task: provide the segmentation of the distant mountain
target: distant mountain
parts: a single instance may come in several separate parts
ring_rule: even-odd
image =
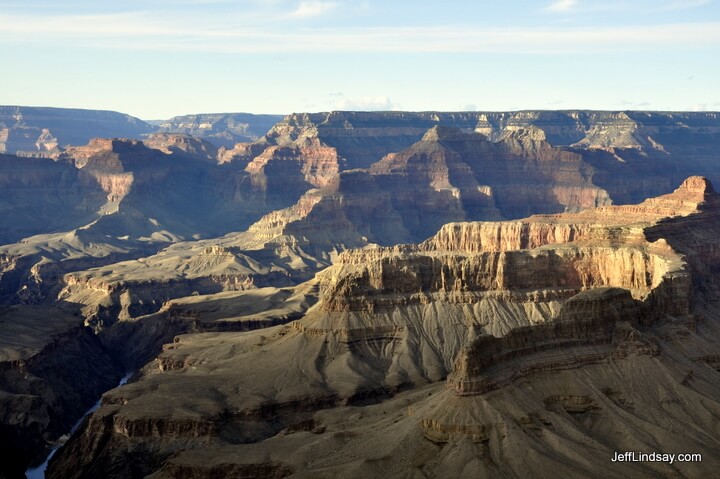
[[[219,147],[225,147],[232,148],[236,143],[254,141],[261,137],[284,117],[280,115],[257,115],[246,113],[212,113],[210,114],[198,114],[177,116],[167,120],[150,122],[161,132],[172,133],[183,133],[207,140]]]
[[[144,121],[126,114],[110,111],[43,107],[9,106],[0,106],[0,153],[27,156],[51,157],[57,155],[68,145],[84,145],[94,138],[117,138],[140,139],[152,133],[183,133],[207,140],[217,147],[232,147],[239,142],[251,142],[263,136],[272,126],[284,117],[277,115],[256,115],[244,113],[198,114],[174,117],[168,120]]]
[[[23,156],[50,156],[59,152],[64,146],[86,144],[91,138],[123,137],[136,138],[154,131],[154,127],[140,119],[124,114],[111,111],[19,106],[0,106],[0,153],[4,153]]]

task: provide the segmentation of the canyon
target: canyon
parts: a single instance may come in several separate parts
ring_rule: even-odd
[[[101,407],[50,463],[49,477],[93,477],[101,472],[112,477],[212,477],[220,473],[266,477],[357,477],[389,472],[434,476],[452,466],[460,476],[479,473],[521,476],[532,466],[523,459],[529,451],[549,478],[560,470],[577,477],[591,477],[599,466],[611,477],[625,477],[627,470],[606,461],[613,450],[642,450],[658,442],[671,451],[690,449],[703,453],[703,463],[693,465],[693,471],[709,471],[719,463],[714,416],[719,410],[717,376],[718,289],[714,273],[720,268],[720,197],[705,178],[690,177],[673,193],[632,206],[610,206],[505,223],[455,223],[444,226],[437,235],[420,244],[349,250],[302,288],[317,287],[319,300],[290,322],[245,333],[202,328],[179,335],[141,369],[131,384],[104,394]],[[666,465],[637,465],[639,475],[667,474]],[[177,305],[174,314],[187,314],[188,305]],[[199,320],[209,315],[196,305]]]
[[[606,477],[670,475],[697,477],[718,466],[716,418],[720,412],[717,274],[720,268],[720,198],[711,185],[719,183],[720,116],[716,113],[558,111],[484,112],[339,112],[274,115],[206,114],[148,122],[111,112],[0,106],[0,322],[0,442],[13,451],[13,461],[0,467],[0,477],[21,477],[104,392],[100,406],[50,461],[46,477],[323,477],[528,475],[591,477],[600,469]],[[704,461],[672,470],[666,464],[611,464],[612,451],[659,450],[663,452],[702,452]],[[125,386],[110,390],[127,371],[137,371]]]

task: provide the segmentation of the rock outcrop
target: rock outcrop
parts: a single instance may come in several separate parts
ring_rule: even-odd
[[[435,233],[443,224],[454,221],[524,217],[532,213],[572,211],[611,203],[606,192],[592,183],[592,168],[583,162],[581,156],[554,148],[545,140],[544,133],[536,128],[509,132],[493,143],[479,133],[465,133],[458,129],[434,126],[418,143],[401,152],[389,155],[371,167],[370,171],[381,185],[394,193],[393,202],[396,208],[407,221],[406,226],[421,239]]]

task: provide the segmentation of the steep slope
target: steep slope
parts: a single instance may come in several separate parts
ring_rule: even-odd
[[[349,251],[339,255],[334,265],[319,275],[321,300],[299,320],[287,325],[250,333],[211,333],[182,335],[145,369],[140,380],[106,394],[102,407],[51,463],[50,477],[90,477],[102,469],[111,477],[152,474],[156,477],[223,474],[367,477],[379,473],[430,476],[523,475],[531,471],[544,478],[561,472],[578,477],[592,477],[599,467],[607,477],[668,474],[668,465],[610,463],[611,451],[701,452],[704,462],[675,466],[679,475],[694,477],[718,467],[716,423],[720,408],[715,358],[720,354],[717,273],[720,269],[720,197],[703,177],[685,181],[674,193],[631,206],[609,206],[573,214],[538,216],[515,222],[452,224],[423,244]],[[361,406],[374,397],[382,402],[374,406]]]

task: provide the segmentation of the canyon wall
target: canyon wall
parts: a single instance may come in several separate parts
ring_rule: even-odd
[[[719,267],[720,198],[706,179],[693,176],[670,194],[637,205],[607,206],[574,213],[535,216],[517,222],[449,224],[426,243],[350,250],[339,254],[333,265],[317,275],[320,301],[291,323],[246,333],[199,332],[181,335],[141,371],[138,381],[107,394],[100,409],[51,464],[50,477],[87,477],[111,464],[119,475],[135,472],[163,477],[180,469],[202,476],[218,470],[211,457],[225,457],[224,470],[291,471],[312,476],[323,468],[308,452],[279,456],[272,451],[292,451],[298,440],[322,446],[336,474],[373,473],[373,464],[354,465],[351,450],[400,471],[438,473],[436,460],[452,468],[472,467],[466,452],[453,459],[446,456],[464,445],[489,460],[480,470],[513,474],[523,470],[523,462],[504,452],[516,450],[520,440],[531,453],[551,450],[558,430],[575,446],[557,452],[564,458],[539,461],[567,466],[568,458],[581,458],[574,470],[587,475],[600,456],[582,445],[604,441],[603,451],[647,446],[643,438],[622,440],[604,429],[598,418],[626,430],[654,431],[674,450],[684,442],[700,449],[713,465],[718,459],[700,439],[715,430],[702,411],[688,420],[704,432],[673,430],[701,400],[715,408],[720,397],[712,379],[715,369],[718,289],[711,272]],[[402,455],[386,459],[364,438],[363,429],[387,452],[411,444],[427,458],[420,464]],[[659,416],[663,401],[666,396],[682,406]],[[656,419],[632,406],[641,402],[654,409]],[[380,427],[383,438],[369,432]],[[87,458],[75,469],[78,457]],[[665,417],[670,427],[656,420]]]

